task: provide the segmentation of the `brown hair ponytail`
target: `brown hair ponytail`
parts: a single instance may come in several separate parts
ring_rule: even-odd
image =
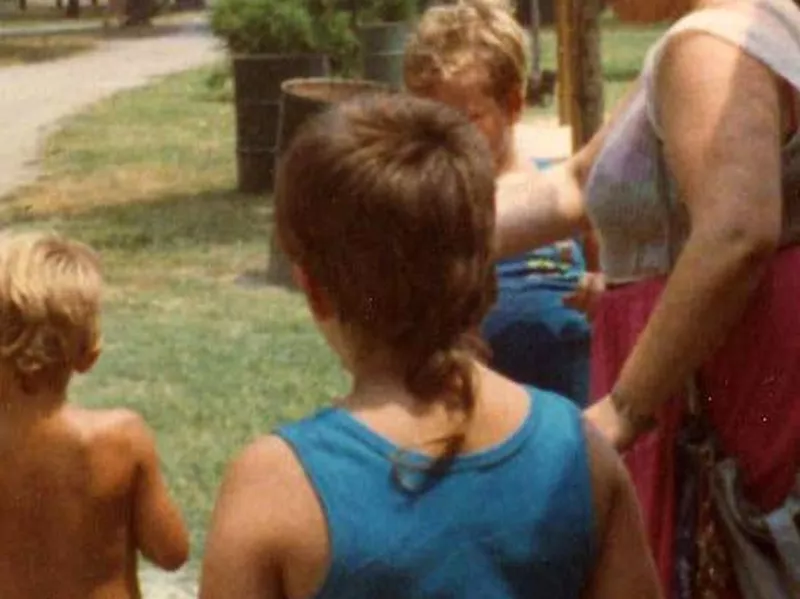
[[[422,402],[444,400],[469,416],[475,403],[474,364],[482,348],[475,333],[497,295],[493,259],[494,217],[494,172],[491,154],[484,137],[460,113],[439,103],[403,95],[363,98],[342,104],[313,120],[295,139],[279,168],[275,213],[277,232],[285,251],[330,298],[339,321],[360,343],[360,351],[389,353],[403,369],[407,389]]]

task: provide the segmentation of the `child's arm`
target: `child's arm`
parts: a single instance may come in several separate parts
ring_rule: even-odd
[[[252,444],[229,466],[218,495],[206,544],[201,580],[200,599],[284,599],[282,565],[285,553],[289,511],[285,509],[292,499],[282,497],[291,485],[284,475],[287,450],[276,437],[267,437]]]
[[[149,560],[161,568],[168,570],[177,570],[188,560],[189,547],[188,534],[179,509],[170,497],[160,466],[154,436],[140,416],[135,415],[130,428],[136,454],[138,458],[133,501],[133,526],[137,549]]]
[[[595,509],[599,540],[597,560],[588,586],[583,595],[583,599],[660,599],[662,595],[656,569],[645,534],[643,521],[633,485],[621,460],[610,445],[593,426],[587,423],[586,428],[594,491]]]

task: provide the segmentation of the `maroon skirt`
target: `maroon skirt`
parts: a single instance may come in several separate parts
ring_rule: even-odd
[[[766,511],[779,506],[790,491],[800,466],[800,247],[778,252],[768,268],[743,317],[723,345],[700,371],[702,388],[709,398],[705,408],[725,453],[736,458],[742,471],[746,497]],[[625,457],[640,499],[649,536],[667,596],[671,596],[674,556],[676,494],[675,443],[685,409],[685,397],[675,397],[662,408],[659,429],[639,439]],[[625,361],[646,324],[664,286],[664,278],[627,285],[607,291],[602,298],[594,320],[591,381],[591,397],[596,400],[606,395],[614,385]],[[729,597],[737,599],[738,593],[733,589]]]

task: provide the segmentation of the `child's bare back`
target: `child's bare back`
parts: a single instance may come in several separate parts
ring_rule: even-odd
[[[137,579],[137,551],[164,569],[178,569],[188,558],[188,539],[181,515],[169,497],[159,465],[153,436],[141,417],[129,410],[89,410],[67,405],[67,386],[72,374],[89,371],[99,354],[99,336],[95,321],[93,294],[87,291],[78,301],[75,294],[86,290],[94,268],[86,247],[51,236],[28,236],[0,240],[0,374],[0,548],[0,596],[4,599],[127,599],[140,597]]]
[[[136,548],[161,567],[173,569],[183,565],[187,552],[186,536],[178,513],[170,503],[163,488],[152,438],[145,424],[136,414],[123,410],[93,412],[76,408],[66,407],[32,422],[12,422],[19,426],[15,432],[6,429],[11,422],[0,421],[0,488],[7,490],[0,495],[0,546],[7,548],[0,563],[0,597],[7,599],[51,598],[116,599],[139,597],[136,569]]]

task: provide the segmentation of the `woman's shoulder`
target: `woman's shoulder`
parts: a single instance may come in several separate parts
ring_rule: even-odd
[[[761,61],[778,75],[800,88],[800,10],[793,0],[754,0],[750,1],[728,0],[694,11],[677,21],[652,48],[646,59],[645,74],[657,71],[663,57],[671,45],[680,43],[687,34],[705,34],[722,44],[733,46],[739,51]]]
[[[694,11],[676,22],[650,50],[645,60],[642,77],[645,89],[647,115],[658,136],[662,135],[659,105],[663,95],[659,90],[664,72],[670,69],[676,55],[688,55],[693,64],[690,70],[696,74],[692,79],[698,82],[714,79],[729,79],[735,76],[735,72],[723,72],[737,69],[739,62],[729,56],[747,55],[763,65],[773,73],[789,82],[795,88],[800,89],[800,10],[792,0],[755,0],[747,2],[731,0]],[[721,84],[719,91],[726,94],[745,93]],[[680,52],[686,45],[698,49],[693,52]]]

